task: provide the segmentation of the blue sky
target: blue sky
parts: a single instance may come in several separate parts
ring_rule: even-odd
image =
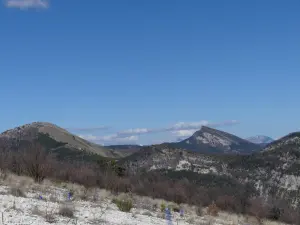
[[[107,0],[103,1],[61,0],[44,1],[40,0],[1,0],[0,13],[0,84],[1,116],[0,131],[35,121],[45,121],[54,123],[100,143],[109,143],[134,142],[143,144],[164,141],[175,140],[191,133],[203,124],[209,124],[242,137],[262,134],[277,138],[300,128],[299,120],[300,108],[299,102],[300,90],[300,2],[296,0],[283,1],[273,0],[259,0],[243,1],[237,0],[223,1],[131,0]]]

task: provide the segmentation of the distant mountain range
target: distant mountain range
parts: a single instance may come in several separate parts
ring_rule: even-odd
[[[175,179],[184,178],[194,182],[199,182],[203,185],[210,185],[212,180],[206,176],[213,176],[213,180],[219,179],[220,183],[229,179],[244,185],[250,185],[258,196],[264,197],[271,196],[280,196],[295,205],[300,205],[300,154],[300,132],[293,133],[270,143],[271,139],[264,136],[257,136],[246,140],[225,132],[204,126],[190,137],[179,142],[148,146],[128,145],[101,146],[87,141],[51,123],[37,122],[10,129],[0,134],[0,149],[12,150],[18,150],[23,143],[38,141],[45,149],[54,153],[62,160],[74,159],[84,161],[103,159],[116,159],[118,164],[126,169],[130,173],[136,173],[145,172],[145,176],[155,171],[161,172],[163,176],[171,176]],[[262,147],[265,142],[266,146]]]
[[[248,139],[243,139],[231,134],[215,129],[206,126],[202,126],[200,130],[196,132],[190,137],[186,139],[178,141],[180,142],[163,143],[168,145],[173,148],[179,148],[202,153],[228,153],[249,154],[260,150],[264,146],[272,141],[272,139],[266,136],[255,136]],[[128,155],[134,153],[142,148],[142,146],[136,145],[112,145],[105,147],[115,150],[123,152],[123,154]]]
[[[253,143],[261,145],[265,145],[270,143],[274,141],[273,139],[267,136],[262,135],[258,135],[256,136],[250,137],[245,140],[247,140]]]
[[[50,123],[44,122],[33,122],[35,123],[28,124],[8,130],[0,134],[0,139],[6,138],[11,142],[15,142],[19,139],[30,141],[38,138],[46,148],[59,152],[63,150],[67,152],[69,151],[84,154],[95,154],[103,157],[114,158],[123,158],[140,150],[144,146],[136,145],[118,145],[102,146],[83,139],[76,135],[72,134],[66,130]],[[167,143],[166,144],[173,148],[178,148],[203,153],[236,154],[234,153],[243,154],[249,154],[260,150],[262,146],[261,143],[269,143],[271,139],[264,136],[256,136],[246,140],[231,134],[205,126],[203,126],[200,130],[196,132],[190,137],[179,142]],[[48,143],[53,143],[50,147]]]

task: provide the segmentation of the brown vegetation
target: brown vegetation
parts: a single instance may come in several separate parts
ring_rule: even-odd
[[[123,169],[119,167],[113,162],[109,163],[98,162],[88,164],[81,161],[61,161],[56,159],[54,155],[46,151],[39,143],[34,143],[18,151],[9,151],[6,149],[0,149],[0,167],[1,171],[11,171],[19,175],[26,175],[32,177],[36,182],[40,182],[46,178],[58,181],[64,181],[81,184],[88,188],[93,187],[97,187],[109,190],[115,193],[134,193],[143,196],[147,196],[154,198],[164,199],[178,204],[185,203],[200,207],[198,213],[200,216],[202,207],[208,207],[207,213],[214,216],[218,214],[219,210],[230,211],[230,212],[248,214],[256,217],[259,222],[263,218],[286,222],[295,224],[299,222],[299,213],[288,205],[286,202],[280,201],[270,200],[266,202],[262,199],[257,198],[253,198],[250,191],[245,187],[240,186],[235,189],[231,187],[220,187],[216,180],[212,180],[217,184],[212,187],[197,184],[186,179],[171,179],[157,172],[145,174],[137,174],[134,176],[126,175]],[[117,203],[120,210],[131,211],[132,203],[128,201],[118,201]],[[73,216],[73,213],[68,208],[61,208],[61,213],[67,216]],[[5,179],[4,175],[1,179]]]
[[[209,205],[207,209],[207,214],[213,216],[218,216],[219,212],[219,209],[215,203],[213,203]]]

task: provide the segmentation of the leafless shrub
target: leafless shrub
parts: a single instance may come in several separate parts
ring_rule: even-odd
[[[55,195],[51,194],[49,197],[49,201],[52,202],[56,203],[61,201],[59,201],[59,200]]]
[[[32,209],[32,214],[35,215],[39,216],[44,218],[46,222],[51,223],[55,223],[56,221],[55,215],[54,215],[53,211],[50,211],[47,207],[45,212],[44,212],[41,210],[36,206]]]
[[[220,209],[225,211],[236,212],[240,206],[235,197],[226,195],[224,196],[219,196],[216,201],[216,206]]]
[[[7,179],[8,175],[8,171],[5,169],[1,169],[0,167],[0,179],[4,181],[5,180]]]
[[[201,205],[200,205],[196,207],[196,212],[197,216],[202,216],[203,214],[203,209]]]
[[[62,217],[74,218],[74,209],[67,205],[61,205],[60,209],[59,210],[59,215],[64,216]]]
[[[16,197],[24,197],[25,199],[26,195],[23,190],[19,187],[11,187],[10,190],[10,194]]]
[[[195,224],[195,218],[193,217],[191,217],[187,219],[187,223],[191,224]]]
[[[12,203],[12,206],[8,209],[18,211],[20,212],[23,212],[22,209],[18,208],[16,204],[15,197]]]
[[[54,159],[52,155],[45,150],[42,145],[36,142],[35,142],[30,145],[26,147],[25,148],[21,153],[21,158],[24,165],[24,168],[28,175],[33,178],[37,182],[42,182],[50,172],[52,163],[50,162],[54,160]]]
[[[89,191],[91,191],[87,188],[84,188],[79,194],[78,196],[80,199],[85,201],[88,200],[89,196]]]
[[[37,206],[34,206],[34,207],[31,211],[33,215],[42,216],[40,217],[44,216],[44,214]]]
[[[49,223],[55,223],[56,222],[56,218],[54,214],[52,213],[46,213],[44,216],[45,221]]]
[[[247,213],[255,217],[258,223],[260,224],[262,223],[262,219],[267,217],[268,210],[266,205],[264,204],[263,199],[259,198],[255,198],[250,200],[250,205],[248,209],[247,208]]]
[[[148,197],[134,196],[133,199],[133,201],[137,208],[139,208],[148,210],[152,211],[150,210],[155,210],[157,207],[157,203],[154,202],[154,200]]]
[[[219,209],[215,203],[213,203],[209,205],[207,209],[207,214],[213,216],[218,216],[219,212]]]

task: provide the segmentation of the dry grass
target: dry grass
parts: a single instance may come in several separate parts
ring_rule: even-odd
[[[25,176],[19,176],[12,173],[8,173],[6,178],[3,182],[4,185],[11,186],[20,186],[24,189],[31,189],[34,184],[34,180],[32,178]]]
[[[154,199],[148,197],[134,196],[133,195],[133,200],[134,204],[136,207],[137,208],[153,211],[157,209],[158,205],[158,201]]]

